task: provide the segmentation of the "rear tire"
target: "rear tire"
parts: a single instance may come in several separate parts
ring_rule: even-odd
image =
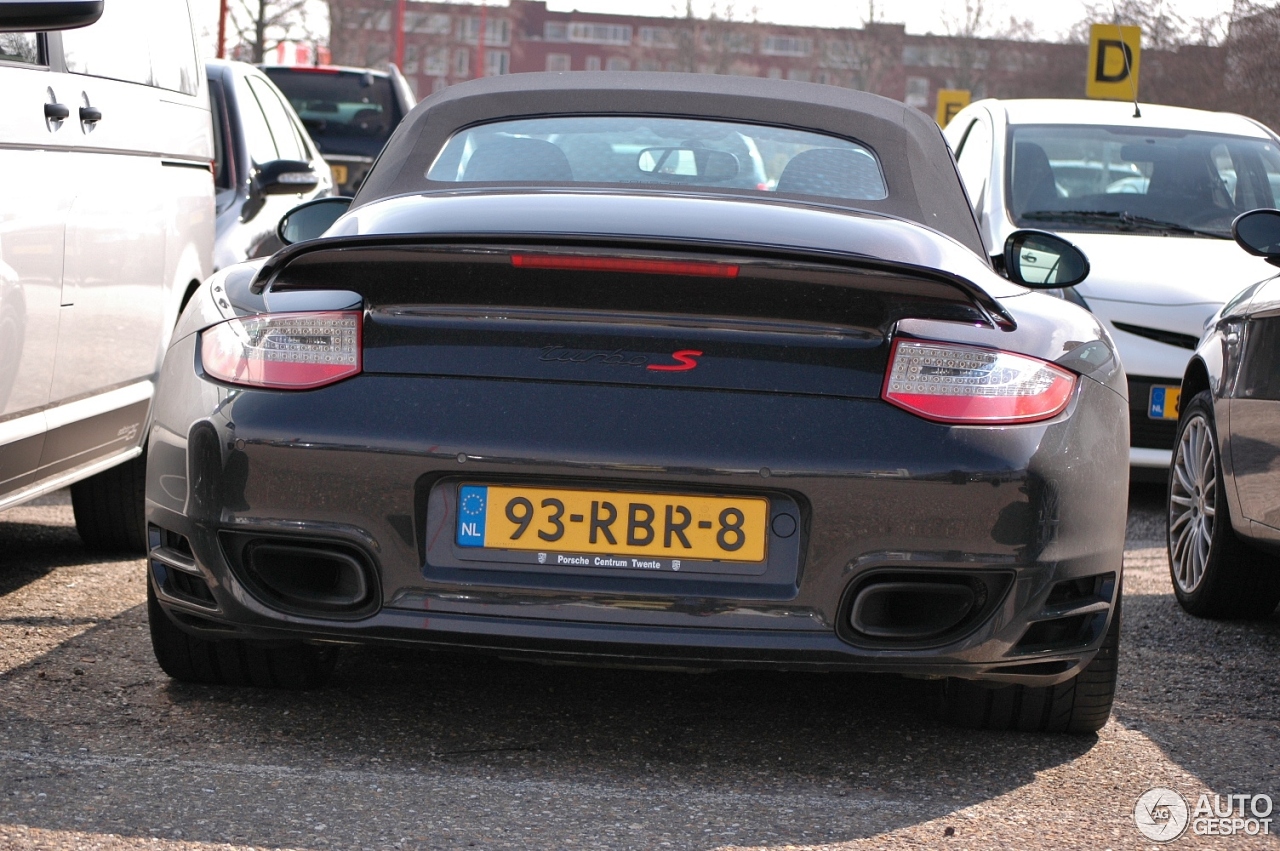
[[[1237,535],[1232,524],[1218,444],[1211,392],[1203,391],[1190,399],[1180,418],[1169,482],[1167,539],[1171,577],[1179,604],[1191,615],[1210,618],[1259,618],[1268,616],[1280,602],[1280,559],[1255,549]]]
[[[150,633],[154,655],[162,670],[173,679],[197,684],[302,690],[319,688],[327,682],[336,664],[339,649],[333,646],[319,647],[300,643],[284,645],[264,645],[241,639],[208,640],[190,635],[176,625],[160,605],[148,579],[148,610]]]
[[[947,723],[967,728],[1032,732],[1084,734],[1096,732],[1104,726],[1110,715],[1117,685],[1119,637],[1121,621],[1120,600],[1117,596],[1116,607],[1104,641],[1094,659],[1075,677],[1055,686],[992,685],[954,678],[945,681],[943,691],[942,716]]]
[[[146,552],[145,497],[146,471],[144,454],[125,463],[116,466],[71,485],[72,502],[77,532],[88,549],[103,552],[126,552],[140,555]]]

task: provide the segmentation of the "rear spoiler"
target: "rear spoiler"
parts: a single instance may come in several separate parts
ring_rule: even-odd
[[[290,280],[289,270],[313,265],[317,254],[334,254],[344,258],[380,250],[398,251],[501,250],[608,253],[653,252],[696,254],[705,258],[721,258],[777,264],[793,263],[818,264],[830,269],[904,278],[937,288],[936,296],[969,303],[991,327],[1009,331],[1018,327],[1010,312],[985,290],[964,277],[929,268],[853,253],[742,243],[650,238],[622,240],[614,236],[570,235],[559,233],[513,235],[489,232],[479,233],[386,234],[328,237],[295,243],[276,253],[260,268],[249,288],[255,296],[276,288],[303,289],[353,288],[346,283],[322,280],[322,276],[307,274],[308,281]]]

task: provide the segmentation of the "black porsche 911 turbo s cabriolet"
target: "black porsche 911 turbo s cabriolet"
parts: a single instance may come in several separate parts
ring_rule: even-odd
[[[1087,276],[1086,258],[1062,239],[1029,230],[1012,235],[995,273],[939,129],[923,115],[892,100],[824,86],[698,74],[520,74],[465,83],[428,98],[402,122],[354,200],[326,199],[298,208],[282,224],[284,251],[214,275],[186,309],[162,370],[148,455],[149,599],[153,646],[163,670],[182,681],[307,687],[325,681],[340,643],[408,643],[554,661],[709,669],[735,667],[892,672],[941,680],[945,716],[966,726],[1090,732],[1106,722],[1114,694],[1127,488],[1128,416],[1124,376],[1106,332],[1085,310],[1022,285],[1062,288]]]

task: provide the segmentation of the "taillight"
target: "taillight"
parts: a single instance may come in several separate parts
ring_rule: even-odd
[[[302,313],[271,314],[233,319],[211,327],[202,333],[200,347],[201,364],[206,374],[225,383],[276,389],[308,389],[324,386],[361,372],[361,337],[362,313],[358,311]]]
[[[1044,361],[1023,355],[947,343],[898,340],[894,343],[882,396],[885,401],[930,420],[948,423],[1005,424],[1031,422],[1055,416],[1066,407],[1077,379],[1074,374]]]

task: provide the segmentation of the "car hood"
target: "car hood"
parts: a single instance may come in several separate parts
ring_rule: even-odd
[[[1089,233],[1062,234],[1083,251],[1090,261],[1092,273],[1076,288],[1087,301],[1106,300],[1170,306],[1222,304],[1246,286],[1274,274],[1275,269],[1260,258],[1248,255],[1233,240],[1139,234]]]

